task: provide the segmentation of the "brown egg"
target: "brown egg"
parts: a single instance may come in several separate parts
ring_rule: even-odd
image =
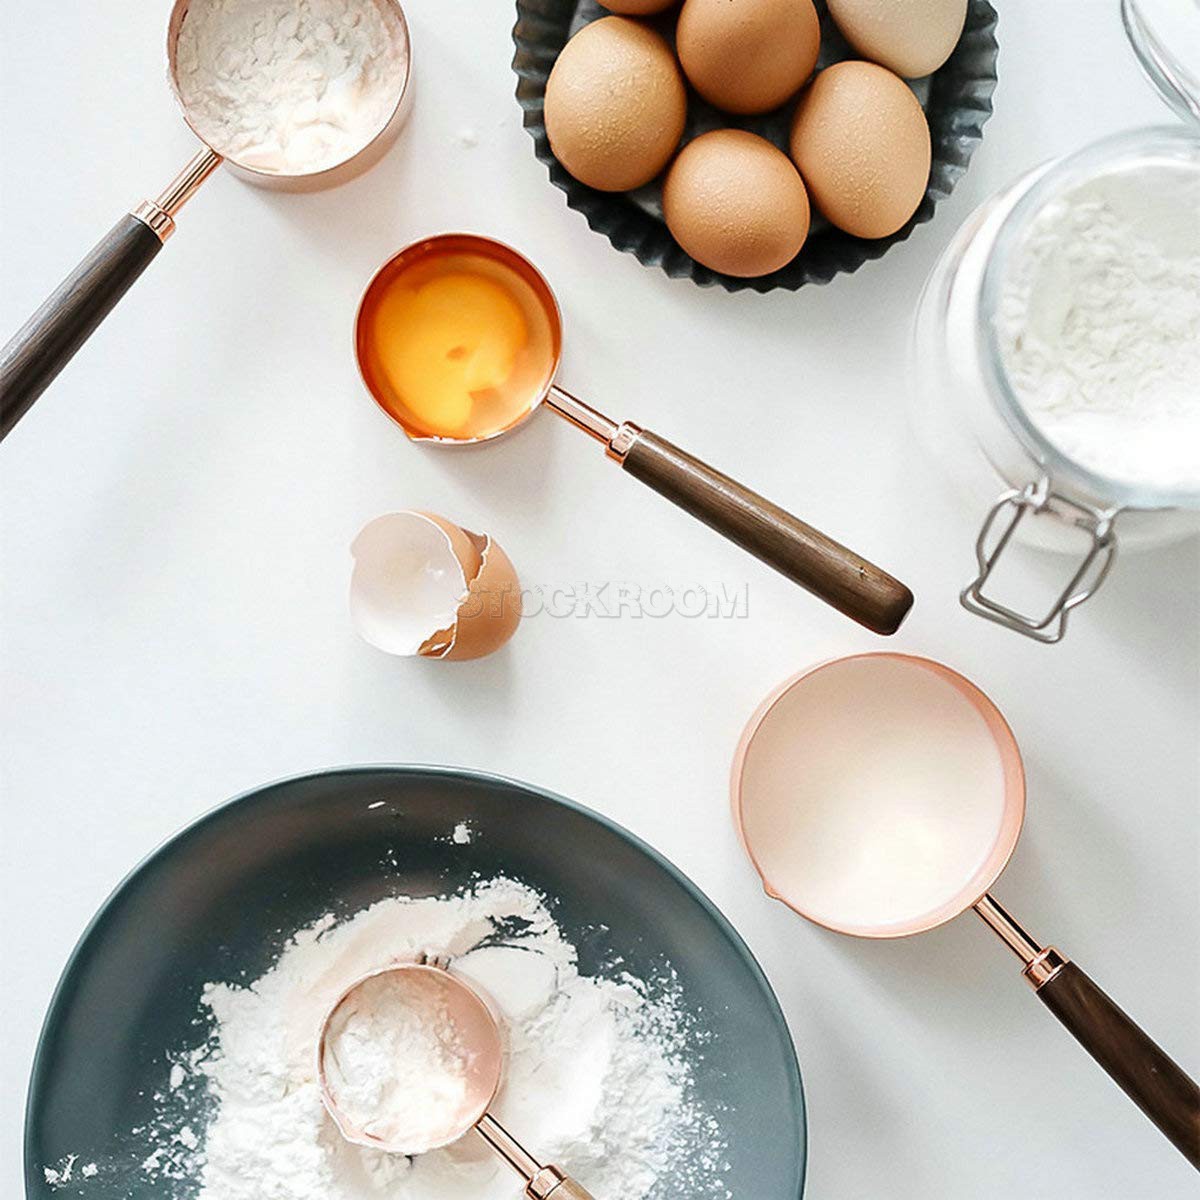
[[[938,69],[949,57],[961,36],[967,13],[967,0],[828,0],[828,8],[839,29],[859,54],[908,78],[923,77]]]
[[[927,117],[909,87],[891,71],[872,63],[848,60],[822,70],[802,97],[792,124],[790,149],[815,205],[835,226],[863,238],[885,238],[900,229],[920,206],[930,176],[931,144]]]
[[[667,226],[679,244],[693,259],[714,270],[740,278],[765,275],[786,265],[799,252],[807,236],[810,212],[804,185],[788,157],[763,138],[741,130],[721,129],[702,134],[683,148],[670,169],[663,186],[663,207]]]
[[[685,0],[678,22],[676,43],[680,61],[688,78],[699,94],[717,107],[733,113],[746,114],[766,112],[783,104],[803,85],[815,69],[820,45],[819,21],[812,0]]]
[[[648,26],[627,17],[606,17],[585,26],[563,48],[551,72],[545,94],[545,123],[552,150],[565,169],[586,185],[605,191],[620,191],[639,187],[658,175],[670,159],[682,135],[686,117],[686,89],[675,58],[665,40]]]
[[[599,0],[603,7],[614,13],[627,15],[640,16],[654,14],[664,11],[678,1],[676,0]]]

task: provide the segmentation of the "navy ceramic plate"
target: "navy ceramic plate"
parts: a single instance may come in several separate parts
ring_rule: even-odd
[[[933,157],[930,181],[921,204],[911,220],[892,237],[872,240],[857,238],[834,228],[816,214],[809,236],[799,255],[786,267],[760,278],[742,279],[717,273],[691,259],[670,236],[663,221],[659,180],[631,193],[604,193],[588,187],[571,177],[553,155],[545,129],[543,104],[548,75],[566,41],[584,25],[610,13],[595,0],[517,0],[514,69],[518,77],[517,94],[538,158],[547,165],[552,182],[566,194],[568,205],[583,214],[592,229],[606,236],[617,249],[634,254],[641,263],[706,286],[716,284],[729,291],[795,289],[809,283],[825,283],[838,274],[853,272],[908,237],[915,227],[931,219],[938,201],[948,196],[967,167],[992,108],[998,50],[995,34],[997,15],[989,0],[969,0],[965,31],[949,60],[929,78],[911,82],[930,123]],[[762,117],[738,118],[719,112],[689,91],[689,116],[684,141],[718,126],[744,127],[785,148],[794,101]],[[815,0],[821,19],[822,44],[819,67],[855,56],[830,19],[824,0]],[[670,40],[676,13],[673,8],[655,23]]]
[[[390,894],[439,894],[482,876],[508,873],[557,898],[556,919],[579,948],[581,970],[594,970],[618,953],[634,973],[652,976],[668,961],[677,970],[687,1008],[699,1013],[712,1038],[696,1071],[697,1096],[721,1110],[731,1169],[725,1182],[734,1197],[799,1200],[807,1155],[804,1109],[798,1063],[782,1013],[766,980],[737,933],[693,884],[656,852],[611,821],[561,798],[519,783],[473,772],[423,767],[363,767],[298,777],[253,791],[209,813],[164,845],[124,881],[90,925],[64,972],[43,1028],[28,1099],[25,1148],[27,1195],[38,1198],[79,1194],[94,1200],[162,1200],[139,1167],[147,1145],[129,1132],[152,1117],[152,1092],[166,1078],[165,1049],[197,1042],[198,995],[206,980],[254,978],[270,966],[289,934],[328,911],[352,913]],[[44,1182],[43,1169],[72,1154],[106,1163],[100,1175],[54,1191]],[[475,837],[465,846],[447,836],[459,821],[469,821]],[[668,1180],[662,1196],[690,1200]]]

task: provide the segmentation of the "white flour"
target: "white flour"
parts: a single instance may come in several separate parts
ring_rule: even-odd
[[[177,72],[180,94],[200,134],[216,149],[240,164],[272,173],[308,173],[330,168],[348,159],[386,125],[401,93],[407,73],[407,55],[397,47],[399,20],[383,0],[191,0],[177,39]]]
[[[1003,283],[997,319],[1000,352],[1006,372],[1024,409],[1049,439],[1071,459],[1109,478],[1160,488],[1200,489],[1200,173],[1193,164],[1163,160],[1101,175],[1045,207],[1033,221]]]
[[[727,1200],[725,1146],[716,1116],[695,1099],[691,1064],[702,1051],[703,1035],[683,1010],[671,979],[650,985],[626,975],[585,977],[579,974],[575,949],[556,926],[544,898],[523,884],[499,877],[447,898],[384,900],[340,923],[329,915],[291,937],[273,968],[251,984],[209,983],[201,1002],[213,1025],[209,1039],[194,1049],[171,1051],[152,1126],[132,1131],[147,1146],[142,1177],[163,1199],[198,1195],[199,1200],[519,1200],[521,1181],[472,1133],[453,1146],[411,1159],[353,1146],[343,1139],[322,1106],[315,1073],[316,1043],[322,1019],[351,982],[393,961],[411,961],[424,952],[452,957],[453,967],[490,997],[502,1013],[506,1047],[504,1082],[492,1111],[533,1152],[576,1177],[601,1200],[643,1200],[685,1194],[693,1200]],[[99,1159],[100,1178],[122,1168]]]
[[[340,1005],[330,1020],[323,1056],[327,1086],[344,1126],[388,1145],[422,1150],[447,1141],[444,1131],[455,1125],[455,1116],[467,1107],[467,1075],[471,1065],[471,1052],[447,1007],[445,996],[432,988],[422,972],[380,974],[362,981]]]

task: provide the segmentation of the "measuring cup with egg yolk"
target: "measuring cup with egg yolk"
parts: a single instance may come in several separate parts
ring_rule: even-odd
[[[546,299],[507,263],[476,249],[459,249],[452,240],[418,244],[392,261],[374,281],[363,300],[358,323],[358,355],[364,378],[384,408],[412,437],[454,441],[475,441],[493,436],[515,425],[538,401],[552,380],[558,357],[557,332],[546,311]]]
[[[726,475],[635,422],[616,420],[554,384],[562,343],[561,317],[553,292],[536,267],[510,246],[481,236],[455,233],[430,237],[397,253],[369,283],[358,314],[356,344],[362,377],[373,398],[413,440],[445,445],[483,441],[517,426],[542,403],[605,448],[606,456],[626,473],[861,624],[885,635],[895,632],[912,605],[912,592],[886,572]]]

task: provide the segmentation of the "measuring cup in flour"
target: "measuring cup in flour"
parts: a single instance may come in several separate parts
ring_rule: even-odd
[[[168,25],[167,52],[170,82],[185,119],[204,146],[155,200],[144,201],[120,220],[0,352],[0,439],[5,437],[156,256],[174,229],[177,212],[222,162],[241,178],[267,188],[303,191],[336,186],[372,166],[398,135],[410,107],[411,46],[404,14],[398,0],[311,0],[301,7],[290,0],[175,0]]]
[[[554,1166],[539,1162],[488,1113],[501,1083],[504,1047],[496,1017],[481,995],[439,961],[391,965],[359,979],[344,992],[324,1020],[317,1047],[317,1071],[323,1103],[343,1137],[356,1145],[410,1156],[447,1146],[474,1129],[525,1181],[525,1195],[532,1200],[593,1200],[588,1192]]]

